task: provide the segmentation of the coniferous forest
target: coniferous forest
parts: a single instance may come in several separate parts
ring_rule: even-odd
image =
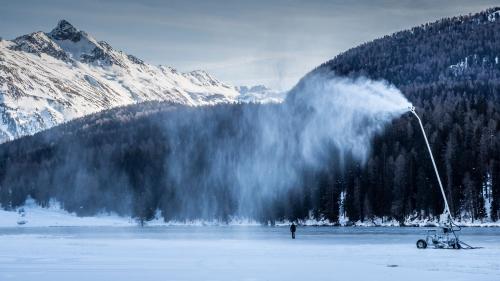
[[[483,218],[490,212],[493,220],[497,220],[499,215],[498,197],[500,190],[500,133],[499,129],[500,115],[499,111],[500,101],[500,20],[496,8],[475,15],[450,18],[397,33],[362,45],[350,50],[323,64],[318,68],[336,72],[340,75],[363,75],[373,78],[382,78],[394,83],[421,112],[425,128],[428,133],[452,210],[458,216],[465,213],[471,219]],[[360,219],[374,215],[387,215],[401,219],[415,213],[419,215],[439,212],[442,207],[437,185],[418,125],[411,115],[394,122],[393,127],[374,143],[374,152],[365,168],[351,170],[360,183],[348,186],[347,209],[351,218]],[[486,196],[491,198],[491,210],[486,210],[483,200]]]
[[[293,141],[284,140],[285,150],[275,151],[270,147],[255,151],[250,150],[267,132],[265,128],[256,132],[255,127],[268,112],[279,112],[286,109],[286,114],[293,114],[294,97],[300,94],[302,80],[290,93],[284,104],[229,104],[201,107],[187,107],[169,103],[151,102],[113,109],[78,119],[40,133],[0,145],[0,203],[3,209],[11,209],[21,205],[29,196],[44,207],[54,198],[67,210],[83,215],[91,215],[104,211],[110,211],[144,220],[152,219],[158,210],[166,220],[205,219],[229,220],[234,216],[246,216],[263,222],[289,219],[324,218],[336,223],[341,215],[352,221],[364,221],[379,217],[393,218],[402,222],[406,219],[421,219],[442,214],[443,204],[430,159],[417,120],[408,114],[395,119],[374,139],[368,159],[363,163],[347,156],[341,159],[333,146],[320,165],[301,165],[297,168],[300,172],[273,178],[271,171],[277,162],[272,153],[280,154],[279,160],[294,161]],[[493,9],[478,14],[445,19],[381,38],[346,51],[312,71],[304,80],[316,72],[330,72],[338,76],[361,77],[386,80],[398,87],[419,112],[432,147],[452,211],[457,218],[471,220],[489,219],[498,221],[500,214],[500,19]],[[240,190],[233,187],[258,171],[262,177],[251,189]],[[257,171],[250,165],[246,166],[242,156],[263,160],[263,169]],[[293,180],[292,186],[285,188],[282,179]],[[302,126],[291,117],[288,126]],[[225,147],[223,154],[215,145]],[[233,163],[243,163],[236,170]]]

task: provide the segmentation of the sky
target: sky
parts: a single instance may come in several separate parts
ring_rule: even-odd
[[[78,1],[48,0],[42,1],[0,0],[0,38],[9,39],[35,31],[50,31],[60,19],[66,19],[78,29],[86,31],[98,40],[108,41],[114,48],[136,56],[151,64],[172,66],[182,71],[201,69],[206,70],[220,80],[233,85],[255,85],[262,84],[277,90],[286,90],[293,86],[302,76],[318,65],[355,46],[391,33],[445,17],[478,12],[487,8],[500,5],[500,1],[484,0],[384,0],[332,1],[320,0],[301,1],[295,0],[281,0],[225,1],[221,0],[189,1],[164,1],[156,0],[144,1],[118,0],[104,1],[92,0]]]

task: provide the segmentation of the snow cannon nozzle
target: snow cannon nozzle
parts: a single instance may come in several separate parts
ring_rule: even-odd
[[[409,108],[408,109],[409,111],[414,113],[415,111],[415,106],[411,105],[407,107]]]

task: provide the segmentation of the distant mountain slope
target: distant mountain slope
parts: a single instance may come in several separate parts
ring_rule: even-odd
[[[257,85],[252,87],[244,86],[237,86],[236,88],[241,95],[237,98],[241,102],[264,103],[270,102],[275,103],[282,102],[286,96],[286,92],[280,92],[272,90],[263,85]]]
[[[97,41],[85,32],[79,30],[63,19],[50,33],[36,32],[19,37],[11,41],[0,39],[0,142],[20,136],[34,133],[79,116],[113,107],[150,100],[169,101],[187,105],[203,105],[237,101],[240,94],[235,87],[222,83],[207,73],[199,70],[186,73],[181,73],[170,67],[150,65],[135,57],[114,49],[104,41]]]

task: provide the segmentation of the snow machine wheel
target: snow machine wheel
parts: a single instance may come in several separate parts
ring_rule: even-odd
[[[428,248],[427,247],[427,242],[425,240],[421,239],[417,241],[416,244],[417,248],[422,249]]]
[[[453,244],[453,249],[461,249],[461,247],[460,242],[455,242],[457,243]]]

